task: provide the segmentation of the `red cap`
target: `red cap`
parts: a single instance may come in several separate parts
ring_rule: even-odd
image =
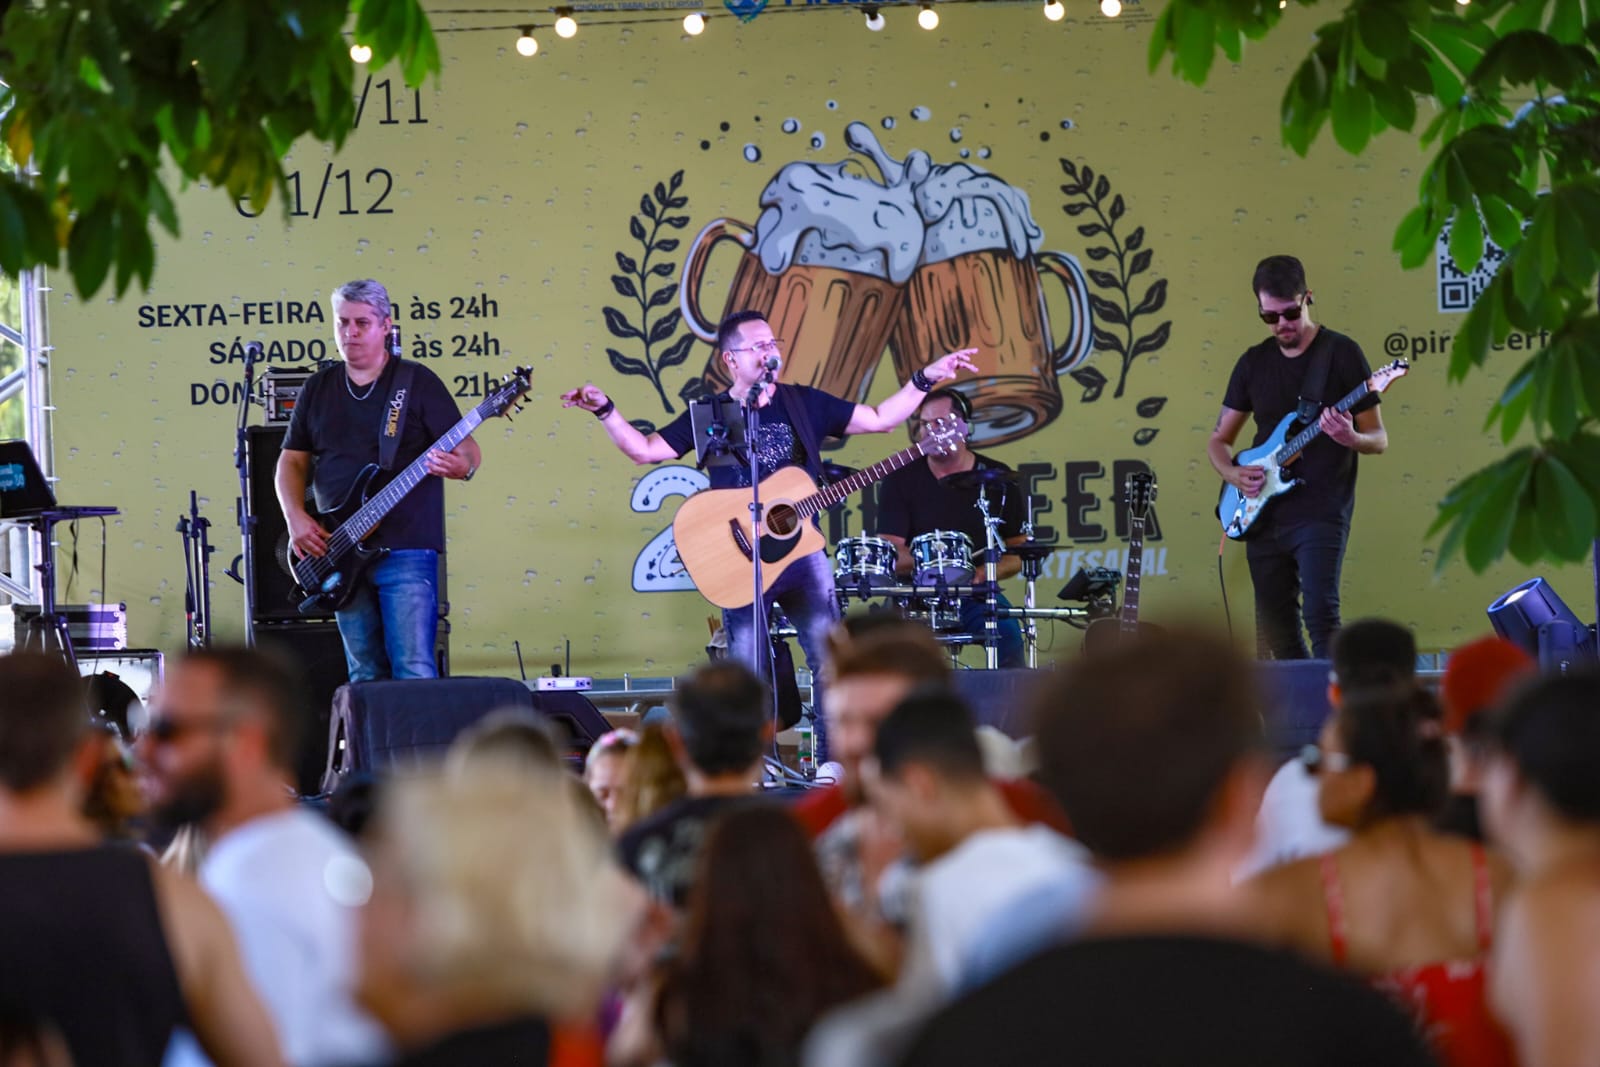
[[[1455,649],[1449,657],[1441,681],[1439,693],[1444,712],[1444,724],[1447,734],[1460,735],[1468,722],[1481,712],[1496,705],[1523,676],[1533,673],[1537,665],[1531,656],[1520,647],[1497,636],[1489,636],[1472,641]]]

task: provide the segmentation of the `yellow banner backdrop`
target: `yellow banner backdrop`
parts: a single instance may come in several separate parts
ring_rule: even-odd
[[[589,25],[526,60],[513,50],[514,32],[444,32],[442,79],[413,93],[390,70],[357,73],[359,127],[340,154],[306,146],[291,156],[291,214],[194,188],[182,197],[183,236],[160,247],[155,288],[120,301],[52,293],[56,458],[63,502],[120,505],[110,532],[107,598],[127,601],[134,644],[176,649],[184,641],[183,560],[175,527],[195,489],[212,524],[214,605],[222,638],[242,631],[239,588],[219,573],[236,552],[234,418],[247,341],[261,341],[271,368],[335,356],[328,293],[344,280],[375,276],[391,289],[407,355],[426,361],[468,408],[517,363],[535,370],[527,414],[482,428],[483,472],[447,488],[452,649],[456,672],[511,672],[518,639],[534,672],[571,649],[575,674],[674,673],[701,656],[710,609],[674,565],[669,526],[678,503],[704,481],[689,463],[634,470],[587,414],[559,408],[560,391],[593,379],[631,419],[662,426],[712,383],[703,334],[730,306],[763,306],[790,345],[785,377],[875,401],[941,352],[970,343],[983,348],[974,398],[981,450],[1025,471],[1041,535],[1060,541],[1040,589],[1045,605],[1078,565],[1122,565],[1124,475],[1148,467],[1160,483],[1144,564],[1144,615],[1222,618],[1214,478],[1203,451],[1236,355],[1263,336],[1248,278],[1260,256],[1287,251],[1305,260],[1320,320],[1356,338],[1374,365],[1404,355],[1413,370],[1385,396],[1390,452],[1363,462],[1344,584],[1344,616],[1387,614],[1415,627],[1422,648],[1444,648],[1487,629],[1483,607],[1525,573],[1510,563],[1477,578],[1458,565],[1437,576],[1425,532],[1441,494],[1498,447],[1480,428],[1490,400],[1521,359],[1512,351],[1462,388],[1445,383],[1448,339],[1484,277],[1464,278],[1449,265],[1402,273],[1388,247],[1426,160],[1412,139],[1387,135],[1354,160],[1324,140],[1302,161],[1278,143],[1277,101],[1314,16],[1300,11],[1239,69],[1218,69],[1202,91],[1145,72],[1150,13],[1130,3],[1119,20],[1077,8],[1049,24],[1034,6],[952,5],[932,33],[895,8],[878,34],[846,9],[713,18],[703,36],[687,37],[674,17],[629,27]],[[1253,627],[1243,548],[1228,544],[1220,567],[1241,641]],[[850,439],[831,458],[861,467],[905,445],[901,435]],[[872,530],[870,493],[829,519],[833,537]],[[1548,575],[1588,617],[1584,571]],[[95,533],[85,530],[77,559],[91,573]],[[1075,648],[1074,632],[1057,627],[1055,650]],[[80,572],[69,600],[99,582]]]

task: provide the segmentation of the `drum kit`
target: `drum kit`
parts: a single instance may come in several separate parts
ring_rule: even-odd
[[[956,489],[979,488],[976,506],[983,516],[987,545],[976,550],[969,535],[960,531],[934,530],[912,537],[908,546],[912,562],[908,583],[901,577],[897,545],[876,535],[840,538],[835,549],[835,583],[842,610],[848,612],[853,601],[879,601],[872,610],[888,610],[927,625],[940,643],[950,647],[953,659],[964,646],[983,645],[990,670],[998,665],[998,622],[1009,617],[1022,620],[1028,667],[1037,667],[1037,620],[1063,620],[1084,626],[1088,613],[1082,608],[1037,608],[1036,585],[1043,561],[1055,547],[1034,542],[1031,505],[1023,529],[1025,542],[1007,547],[1000,536],[1001,515],[989,504],[989,488],[1016,485],[1016,472],[1000,469],[979,469],[952,475],[945,481]],[[998,563],[1002,553],[1020,556],[1026,592],[1023,608],[999,603]],[[967,632],[961,622],[962,601],[981,601],[985,609],[980,633]]]

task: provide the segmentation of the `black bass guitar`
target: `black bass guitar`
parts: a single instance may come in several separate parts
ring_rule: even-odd
[[[502,378],[499,386],[423,453],[373,493],[373,483],[381,468],[374,462],[363,469],[341,503],[318,520],[330,531],[324,556],[301,556],[287,560],[297,585],[300,612],[311,616],[342,610],[354,596],[366,571],[388,554],[388,549],[366,546],[364,542],[382,520],[412,490],[430,475],[424,464],[429,451],[450,452],[486,420],[506,414],[531,388],[531,367],[518,367],[515,372]]]

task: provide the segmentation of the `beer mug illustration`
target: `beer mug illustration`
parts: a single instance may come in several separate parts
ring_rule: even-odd
[[[909,280],[900,318],[890,336],[891,355],[901,382],[945,352],[976,347],[977,372],[954,383],[973,402],[973,442],[993,445],[1024,437],[1054,420],[1063,405],[1057,377],[1088,358],[1093,346],[1087,282],[1077,261],[1067,254],[1042,250],[1043,232],[1034,220],[1026,194],[988,171],[963,163],[931,166],[917,178],[915,196],[926,227],[919,266]],[[1059,280],[1066,295],[1066,316],[1052,320],[1042,279]]]
[[[723,218],[704,226],[689,250],[680,284],[680,305],[687,328],[714,347],[704,370],[704,381],[715,392],[731,386],[731,376],[715,345],[718,325],[727,314],[748,309],[763,313],[776,336],[785,339],[780,381],[811,386],[855,402],[864,401],[900,309],[902,289],[884,276],[864,270],[794,260],[778,273],[769,271],[755,250],[756,230],[740,221]],[[712,250],[722,242],[739,248],[739,259],[730,281],[722,315],[712,318],[704,314],[701,291]]]
[[[1063,402],[1056,376],[1078,366],[1092,351],[1091,318],[1086,280],[1074,256],[1045,250],[1021,260],[1005,248],[964,253],[919,267],[908,285],[901,315],[888,340],[897,375],[903,381],[944,353],[967,347],[976,348],[977,372],[954,383],[973,404],[973,444],[994,445],[1022,438],[1048,424],[1059,414]],[[1059,281],[1066,295],[1067,316],[1051,319],[1042,281],[1045,277]]]

